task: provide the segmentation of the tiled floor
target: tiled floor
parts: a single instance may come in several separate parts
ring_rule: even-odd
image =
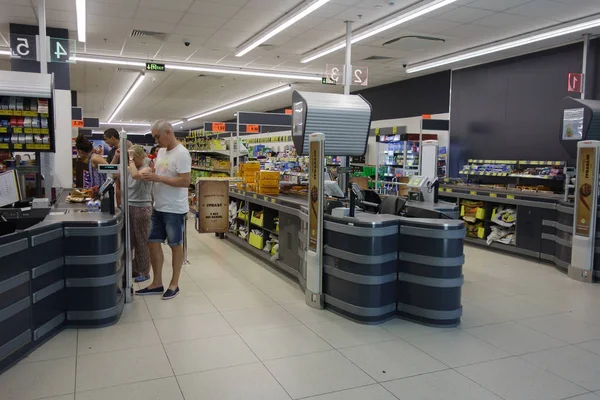
[[[600,286],[574,282],[549,266],[476,248],[466,248],[463,324],[458,328],[441,330],[396,319],[380,326],[357,325],[326,311],[308,309],[297,286],[230,244],[211,235],[201,235],[189,230],[189,260],[182,277],[180,297],[168,302],[155,298],[139,298],[127,306],[118,325],[98,330],[64,331],[0,377],[0,399],[5,400],[148,400],[309,399],[328,400],[432,400],[555,399],[600,400]],[[165,278],[170,276],[170,268],[165,268]]]

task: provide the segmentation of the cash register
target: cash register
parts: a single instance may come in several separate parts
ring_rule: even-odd
[[[19,182],[17,170],[12,170],[0,174],[0,236],[28,228],[44,220],[50,211],[50,205],[48,199],[23,199]]]

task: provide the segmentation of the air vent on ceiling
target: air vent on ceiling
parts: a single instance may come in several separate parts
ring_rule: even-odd
[[[394,59],[393,57],[383,56],[371,56],[362,60],[363,61],[385,61]]]
[[[263,43],[258,46],[259,48],[263,48],[268,49],[273,47],[275,46],[271,44],[267,44]]]
[[[444,44],[445,40],[441,38],[432,37],[416,35],[408,35],[406,36],[401,36],[390,40],[383,43],[382,46],[387,46],[395,44],[394,49],[397,50],[411,51],[420,50],[424,50]]]
[[[144,37],[150,37],[163,41],[167,40],[168,34],[166,33],[149,31],[139,30],[134,29],[131,33],[131,37],[139,38]]]

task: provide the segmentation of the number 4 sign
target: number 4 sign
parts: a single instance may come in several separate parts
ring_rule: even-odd
[[[568,76],[568,91],[571,92],[575,92],[582,93],[583,74],[579,73],[569,73]]]

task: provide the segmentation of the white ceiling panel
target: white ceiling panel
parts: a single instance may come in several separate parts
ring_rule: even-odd
[[[247,6],[243,6],[240,10],[235,16],[235,19],[252,21],[257,20],[261,20],[266,25],[275,21],[279,18],[285,15],[285,11],[276,10],[274,9],[268,10],[255,8]]]
[[[135,5],[112,4],[108,5],[100,1],[87,1],[86,3],[88,18],[89,21],[93,20],[97,14],[98,15],[111,17],[126,18],[133,18],[137,9]],[[72,0],[67,1],[70,5],[69,11],[70,10],[74,12],[76,11]]]
[[[470,23],[479,19],[489,16],[494,13],[491,11],[468,7],[459,7],[441,15],[436,18],[443,20],[454,22],[463,23]]]
[[[233,5],[215,2],[207,1],[196,1],[192,6],[188,12],[199,14],[214,16],[224,18],[230,18],[234,16],[239,12],[242,7],[239,5]]]
[[[135,19],[140,20],[144,20],[162,22],[170,24],[176,24],[180,22],[184,15],[184,12],[178,11],[173,11],[161,10],[144,7],[138,7],[135,13]]]
[[[46,8],[49,9],[68,11],[73,10],[74,8],[74,2],[71,0],[46,0]],[[31,6],[33,4],[29,1],[21,1],[22,4],[27,3]]]
[[[120,36],[123,42],[130,35],[132,27],[132,20],[125,18],[112,18],[101,16],[96,16],[93,20],[89,20],[87,24],[87,34],[96,33],[103,37],[109,37]]]
[[[202,14],[196,14],[186,13],[182,20],[181,19],[180,24],[187,25],[196,26],[200,26],[219,29],[227,22],[227,19],[218,17],[204,15]]]
[[[330,2],[322,6],[318,9],[311,13],[311,16],[322,18],[331,18],[341,13],[347,9],[347,7],[342,5],[337,4]]]
[[[48,23],[53,21],[64,22],[72,22],[77,23],[77,17],[75,11],[63,11],[47,9],[46,12],[46,17],[48,24],[46,25],[53,26]]]
[[[2,5],[0,15],[0,22],[14,22],[12,18],[26,18],[35,19],[36,15],[32,7],[23,6],[15,5]]]
[[[298,5],[302,3],[302,0],[279,0],[275,1],[269,0],[250,0],[246,5],[250,7],[261,9],[268,9],[266,10],[274,9],[280,11],[285,11],[285,12],[289,11]]]
[[[139,0],[139,5],[141,6],[158,9],[165,10],[172,10],[185,12],[189,9],[193,2],[192,0]]]
[[[155,32],[159,32],[170,33],[174,31],[177,25],[173,23],[169,23],[163,22],[153,21],[142,19],[134,19],[132,27],[133,29],[150,31]]]
[[[200,37],[209,38],[213,36],[218,30],[217,28],[210,27],[202,25],[187,25],[179,24],[173,32],[177,34],[184,35],[188,35],[196,37]]]
[[[595,12],[593,9],[589,9],[586,7],[574,7],[568,4],[545,0],[533,0],[533,1],[511,9],[507,11],[508,13],[537,18],[547,19],[557,21],[568,21],[572,19],[584,17],[588,16]]]
[[[511,8],[522,5],[533,0],[480,0],[475,1],[471,2],[467,5],[470,7],[478,8],[493,11],[504,11]]]
[[[413,31],[430,34],[438,33],[448,29],[456,27],[462,25],[461,23],[437,19],[430,19],[422,21],[420,20],[401,25],[406,29]],[[395,36],[395,33],[390,32],[385,35],[388,37]]]
[[[353,6],[354,6],[362,1],[363,0],[330,0],[331,3],[343,5],[348,7]]]

